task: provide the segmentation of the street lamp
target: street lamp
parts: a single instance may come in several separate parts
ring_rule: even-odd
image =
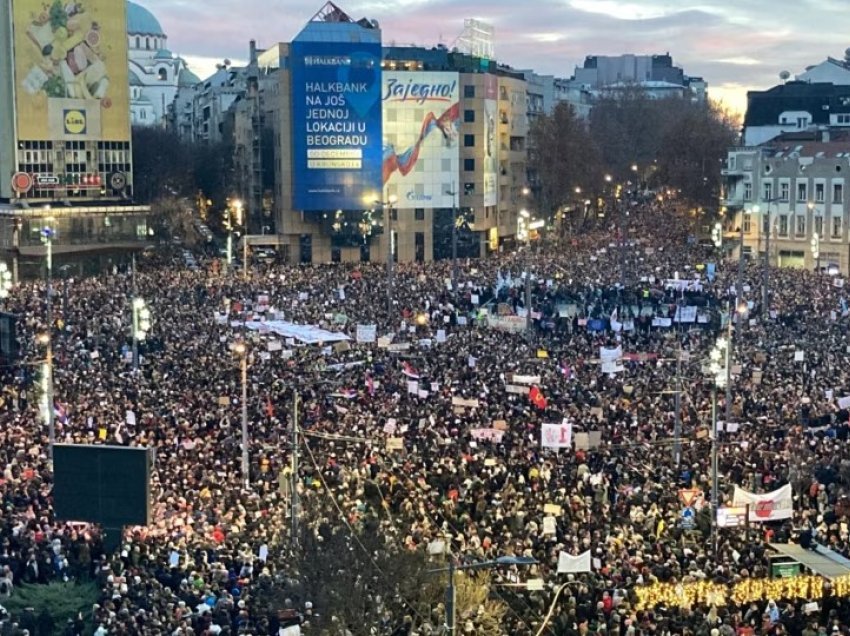
[[[241,435],[242,441],[241,464],[241,470],[243,478],[244,487],[248,489],[250,480],[249,471],[248,426],[247,403],[247,348],[244,342],[240,341],[233,344],[232,351],[240,359],[241,375]]]
[[[448,567],[432,570],[433,573],[449,572],[449,582],[446,594],[446,633],[450,636],[456,635],[456,602],[455,571],[494,569],[500,567],[505,567],[523,565],[535,565],[539,562],[532,557],[501,556],[491,560],[480,562],[456,565],[453,559],[450,555]]]
[[[717,340],[709,355],[709,365],[708,369],[713,379],[712,388],[712,416],[711,441],[711,463],[712,485],[711,499],[712,519],[712,532],[714,552],[716,558],[718,549],[718,537],[717,514],[719,504],[718,467],[718,460],[717,453],[718,445],[717,394],[718,388],[729,388],[730,374],[730,353],[731,345],[730,338],[721,336]],[[728,330],[731,337],[732,316],[730,311],[728,318]]]
[[[134,296],[132,303],[132,322],[133,370],[138,372],[139,364],[139,356],[138,345],[140,341],[144,341],[150,331],[151,325],[151,316],[150,311],[142,297]]]
[[[812,255],[816,262],[816,266],[815,271],[820,273],[819,256],[820,258],[819,245],[819,234],[815,231],[811,240],[811,249]]]
[[[0,261],[0,299],[8,298],[12,285],[12,274],[5,262]]]
[[[722,226],[721,222],[716,222],[712,229],[712,241],[715,246],[719,250],[722,246],[723,241]]]
[[[48,453],[49,461],[53,461],[53,449],[55,442],[55,419],[53,391],[53,364],[52,341],[53,320],[52,303],[52,247],[55,231],[51,226],[44,226],[41,231],[41,239],[46,249],[46,268],[45,272],[46,288],[46,314],[47,330],[42,339],[42,343],[45,347],[45,362],[43,368],[43,387],[46,406],[44,414],[48,425],[49,448]],[[53,217],[49,217],[47,221],[52,221]]]
[[[375,205],[380,205],[384,208],[386,220],[385,225],[385,232],[387,236],[387,306],[388,320],[392,313],[393,291],[394,261],[394,243],[392,225],[392,216],[394,207],[398,200],[397,195],[393,194],[388,196],[385,202],[377,199],[373,201]]]

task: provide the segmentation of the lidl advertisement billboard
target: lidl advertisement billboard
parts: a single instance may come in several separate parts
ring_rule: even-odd
[[[496,75],[486,74],[485,79],[485,93],[484,100],[485,120],[484,124],[485,146],[485,154],[483,175],[484,179],[484,206],[498,205],[498,152],[497,145],[498,123],[497,119],[498,93],[498,83]]]
[[[396,194],[399,208],[453,208],[456,202],[453,194],[447,194],[457,188],[456,177],[459,172],[459,149],[458,136],[460,91],[458,74],[449,72],[384,72],[382,97],[383,109],[383,180],[386,194]]]
[[[293,208],[307,211],[334,210],[362,210],[373,205],[364,198],[381,198],[381,46],[379,42],[309,42],[296,40],[292,44],[292,88]]]
[[[113,141],[129,141],[130,135],[126,16],[126,2],[113,0],[12,0],[14,36],[14,56],[17,134],[21,140],[72,140],[105,139]]]

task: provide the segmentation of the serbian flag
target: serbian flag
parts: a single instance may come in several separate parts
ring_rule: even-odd
[[[529,392],[529,398],[536,408],[543,410],[547,408],[547,401],[541,390],[536,386],[532,386]]]
[[[339,397],[347,399],[353,399],[357,397],[357,391],[349,388],[345,388],[338,392],[331,394],[333,398],[334,397]]]
[[[412,366],[409,362],[405,361],[402,366],[402,373],[408,378],[417,380],[421,377],[416,370]]]
[[[374,381],[371,375],[367,373],[366,380],[366,384],[368,392],[370,396],[374,396]]]

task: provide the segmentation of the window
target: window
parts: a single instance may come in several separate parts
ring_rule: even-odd
[[[788,236],[788,215],[779,215],[779,229],[778,231],[780,236]]]
[[[743,215],[743,229],[744,233],[749,234],[751,231],[751,219],[752,215],[748,213]]]
[[[796,225],[795,232],[797,236],[805,236],[806,232],[806,217],[803,215],[796,215]]]
[[[167,70],[164,68],[160,68],[158,72],[158,77],[160,81],[166,81],[167,79]]]
[[[773,197],[772,182],[767,182],[763,184],[763,201],[771,201]]]
[[[850,115],[846,114],[839,114],[836,119],[836,123],[839,124],[850,124]]]
[[[474,194],[475,192],[475,183],[473,182],[468,182],[464,183],[464,194],[469,195]]]
[[[808,119],[805,117],[798,117],[797,120],[797,127],[803,129],[801,128],[805,128],[808,124]]]
[[[815,183],[815,202],[823,203],[825,199],[825,188],[824,183]]]
[[[842,216],[832,216],[832,231],[831,236],[835,239],[840,239],[842,236]]]
[[[781,182],[779,185],[779,191],[780,191],[779,195],[780,201],[787,202],[789,199],[789,194],[790,184],[787,182]]]
[[[474,98],[475,96],[475,86],[473,85],[465,85],[464,88],[464,98]]]
[[[832,203],[843,203],[843,184],[837,183],[833,185]]]
[[[770,218],[769,214],[765,213],[762,217],[762,233],[766,235],[770,232]]]
[[[471,158],[465,158],[463,164],[464,162],[464,171],[471,172],[475,172],[475,159]]]
[[[135,39],[135,47],[136,49],[140,49],[140,38],[137,36]]]
[[[467,147],[474,147],[475,143],[475,135],[473,134],[465,134],[464,137],[464,146]]]
[[[423,208],[415,208],[414,211],[414,219],[417,221],[424,221],[425,217],[425,209]]]
[[[396,208],[392,208],[391,213],[391,218],[394,222],[398,220],[398,209]]]
[[[472,123],[475,122],[475,111],[471,109],[468,109],[464,110],[464,122],[468,123]]]
[[[823,236],[823,217],[818,215],[813,217],[814,227],[814,232],[818,234],[819,236]]]
[[[807,201],[807,182],[798,182],[797,185],[797,202],[803,202]]]
[[[744,201],[752,201],[752,183],[746,182],[744,185]]]
[[[150,38],[146,38],[146,49],[149,50],[150,50],[151,46]]]

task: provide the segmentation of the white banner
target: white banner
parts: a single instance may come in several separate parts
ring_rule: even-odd
[[[559,552],[558,565],[557,573],[579,573],[591,571],[591,561],[590,550],[587,551],[577,556],[573,556],[565,552]]]
[[[356,342],[361,343],[372,343],[376,342],[376,325],[364,325],[358,324],[356,327]]]
[[[547,424],[545,423],[541,425],[541,447],[558,449],[565,448],[570,448],[572,444],[572,424],[565,421],[560,424]]]
[[[452,406],[455,406],[469,408],[476,408],[480,405],[477,399],[466,399],[457,396],[453,396],[451,402]]]
[[[692,323],[696,321],[697,317],[697,307],[693,306],[678,306],[676,310],[675,319],[674,317],[675,322],[684,323]]]
[[[603,363],[607,362],[611,362],[621,359],[623,354],[622,348],[623,347],[619,346],[611,349],[603,347],[600,347],[599,354],[600,361]]]
[[[788,484],[768,493],[759,494],[751,493],[735,486],[732,504],[735,507],[742,507],[748,505],[750,510],[749,517],[750,522],[764,522],[791,518],[793,514],[792,486]]]
[[[515,384],[530,385],[541,384],[541,376],[537,375],[524,375],[514,374],[509,377],[509,381]]]
[[[504,435],[504,431],[492,428],[477,428],[470,430],[470,434],[473,439],[481,441],[493,441],[500,444]]]

